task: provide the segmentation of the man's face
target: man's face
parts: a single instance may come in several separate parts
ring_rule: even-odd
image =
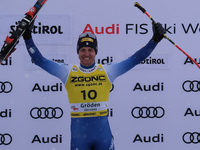
[[[90,47],[82,47],[79,51],[79,53],[78,53],[81,65],[82,65],[86,67],[90,66],[95,62],[95,58],[96,54],[94,49]]]

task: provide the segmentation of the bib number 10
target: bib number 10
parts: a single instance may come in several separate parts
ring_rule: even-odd
[[[94,100],[97,96],[97,92],[95,90],[91,90],[87,92],[88,91],[86,91],[84,90],[80,92],[83,94],[83,100],[86,100],[86,95],[89,99]]]

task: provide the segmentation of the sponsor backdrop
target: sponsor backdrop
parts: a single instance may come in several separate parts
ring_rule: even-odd
[[[199,125],[200,107],[200,73],[198,68],[190,60],[168,41],[164,39],[156,48],[150,57],[130,71],[117,79],[114,84],[110,94],[109,109],[109,116],[110,124],[115,140],[115,147],[119,150],[127,149],[132,150],[136,149],[149,150],[173,150],[177,149],[186,150],[195,150],[199,149],[200,143],[200,129]],[[20,150],[24,149],[35,150],[68,150],[70,146],[70,120],[69,107],[66,90],[60,80],[50,75],[33,64],[26,50],[23,39],[21,39],[16,52],[11,55],[0,67],[0,149],[5,150]],[[103,0],[99,1],[87,0],[63,0],[51,1],[49,0],[41,11],[36,20],[33,37],[37,46],[45,57],[61,63],[69,63],[78,64],[79,62],[76,52],[76,44],[78,35],[84,31],[90,31],[97,34],[99,45],[99,52],[97,56],[96,62],[104,64],[117,61],[121,61],[134,53],[146,44],[152,36],[152,27],[150,19],[133,6],[136,1],[128,0]],[[168,36],[193,58],[200,64],[200,52],[199,33],[200,29],[199,20],[199,0],[169,0],[165,1],[155,0],[137,0],[148,12],[155,20],[161,22],[165,28]],[[1,0],[0,11],[0,41],[2,45],[9,31],[15,29],[17,23],[37,0]]]

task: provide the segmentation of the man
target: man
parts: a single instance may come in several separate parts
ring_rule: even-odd
[[[113,63],[105,65],[97,64],[95,62],[95,58],[98,52],[98,48],[97,39],[95,35],[91,33],[82,33],[79,37],[77,44],[77,53],[80,60],[80,65],[72,65],[61,63],[57,63],[47,59],[44,57],[42,55],[37,48],[34,43],[29,29],[24,33],[23,37],[25,41],[27,49],[34,63],[49,73],[59,78],[63,83],[67,91],[68,95],[69,102],[71,106],[71,150],[114,150],[114,146],[113,137],[109,125],[107,115],[108,103],[108,99],[110,91],[112,84],[117,77],[132,69],[135,65],[139,64],[149,56],[156,46],[162,39],[165,32],[161,24],[157,23],[158,24],[153,24],[153,31],[154,33],[152,39],[141,49],[127,59],[123,61],[117,63]]]

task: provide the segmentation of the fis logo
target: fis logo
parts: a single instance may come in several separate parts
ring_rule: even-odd
[[[139,34],[143,35],[148,33],[149,31],[149,25],[145,23],[141,24],[126,24],[126,34],[132,33]],[[170,34],[176,34],[177,28],[176,29],[176,24],[171,25],[165,24],[163,26],[166,32]]]

